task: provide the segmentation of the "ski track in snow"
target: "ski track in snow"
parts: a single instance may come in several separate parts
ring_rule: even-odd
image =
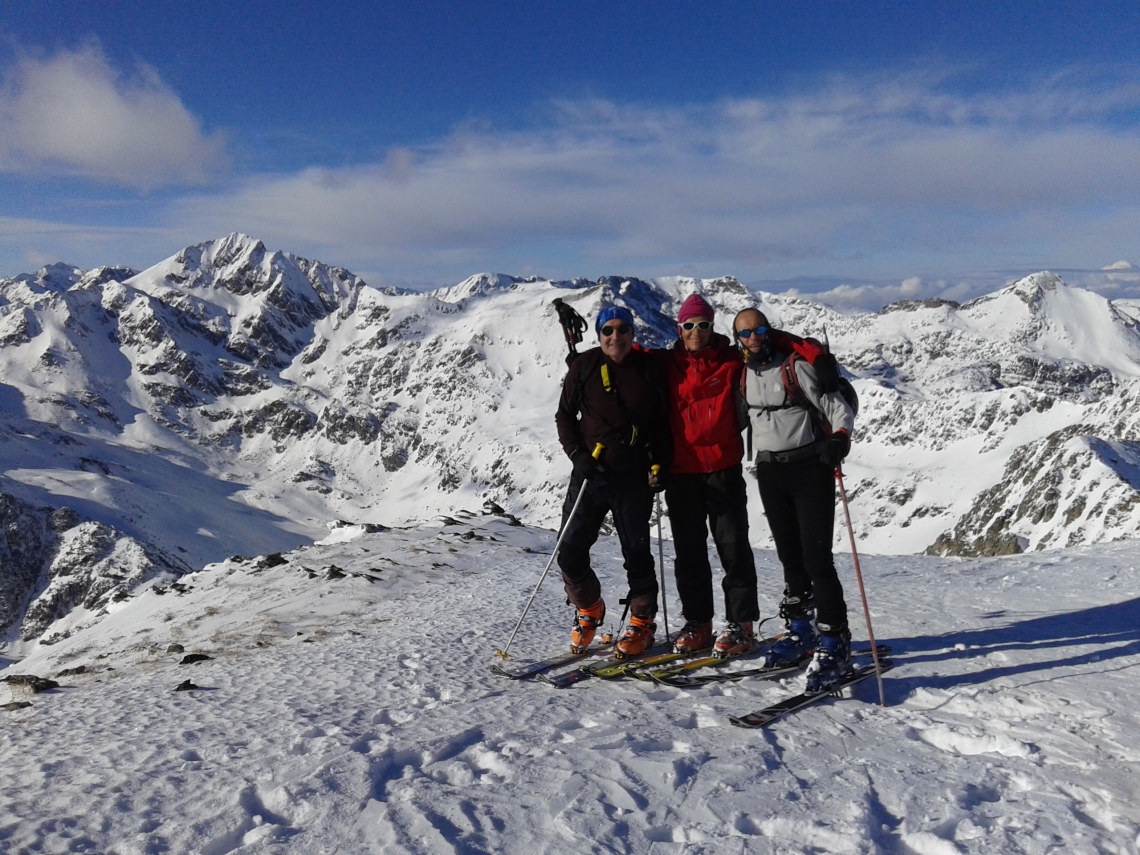
[[[687,690],[632,681],[588,681],[566,690],[492,676],[493,649],[505,643],[553,545],[553,533],[474,516],[451,524],[367,534],[347,532],[287,555],[288,563],[259,570],[255,561],[217,564],[180,581],[189,591],[143,592],[98,624],[5,670],[58,677],[61,688],[38,696],[0,682],[0,704],[24,700],[33,705],[0,713],[0,852],[157,853],[643,853],[1135,853],[1140,826],[1137,666],[1140,662],[1140,581],[1132,544],[980,560],[865,556],[863,563],[878,641],[891,644],[897,668],[884,678],[888,707],[879,707],[874,679],[857,686],[854,700],[825,701],[760,731],[736,729],[725,720],[799,690],[803,678],[718,684]],[[519,655],[562,649],[570,623],[554,568],[511,650]],[[603,537],[594,551],[613,618],[621,575],[616,539]],[[758,550],[762,611],[773,613],[781,585],[775,556]],[[857,639],[865,633],[849,558],[839,557]],[[682,622],[674,595],[669,601],[672,630]],[[185,652],[214,658],[180,666]],[[203,688],[173,692],[187,678]],[[87,672],[56,676],[83,664]]]

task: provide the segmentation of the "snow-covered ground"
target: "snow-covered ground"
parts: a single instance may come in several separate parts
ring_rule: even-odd
[[[874,680],[857,687],[853,699],[825,701],[759,732],[733,728],[725,716],[753,710],[797,689],[803,677],[680,689],[632,681],[588,681],[566,690],[494,677],[488,668],[509,634],[554,544],[551,531],[514,526],[501,517],[471,515],[426,526],[369,533],[346,527],[321,543],[272,560],[226,561],[116,605],[108,618],[1,671],[55,677],[62,687],[40,694],[0,682],[0,851],[134,853],[572,853],[595,852],[790,853],[1135,853],[1140,832],[1140,575],[1135,542],[976,560],[864,555],[863,568],[879,641],[891,644],[897,668],[885,677],[887,707],[878,707]],[[556,578],[549,578],[511,650],[521,657],[564,645],[570,619]],[[617,543],[603,537],[594,553],[612,611],[621,590]],[[763,612],[773,614],[781,584],[774,554],[758,550]],[[848,555],[839,557],[857,637],[865,637]],[[669,597],[671,623],[680,624],[675,595]],[[180,665],[193,652],[213,658]],[[187,679],[201,688],[175,693]]]

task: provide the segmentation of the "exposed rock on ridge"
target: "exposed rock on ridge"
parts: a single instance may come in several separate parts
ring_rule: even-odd
[[[54,637],[66,636],[74,628],[98,619],[112,602],[126,598],[140,586],[157,579],[172,579],[190,570],[189,566],[102,523],[82,520],[69,508],[36,508],[0,492],[0,608],[0,639],[18,638],[24,641],[37,639],[60,618],[68,618],[67,626],[61,627]]]

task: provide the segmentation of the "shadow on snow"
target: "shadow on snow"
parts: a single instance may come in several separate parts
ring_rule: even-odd
[[[891,679],[897,690],[911,691],[920,687],[943,689],[988,683],[1001,678],[1097,664],[1117,663],[1122,668],[1140,665],[1140,659],[1129,662],[1126,657],[1140,657],[1140,601],[1140,597],[1118,603],[1015,621],[992,627],[934,635],[879,640],[892,646],[891,657],[898,666]],[[916,674],[921,663],[944,662],[960,659],[965,667],[962,673],[943,675]],[[1016,664],[993,664],[982,660],[991,654],[1020,651],[1031,655],[1021,656]],[[1003,619],[1009,613],[1002,611],[983,616],[989,620]]]

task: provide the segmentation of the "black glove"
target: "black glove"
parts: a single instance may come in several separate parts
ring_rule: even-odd
[[[654,472],[651,470],[648,481],[648,485],[651,492],[655,494],[663,492],[667,486],[667,475],[665,469],[659,468]]]
[[[593,479],[598,473],[600,469],[598,461],[585,451],[578,449],[571,457],[574,473],[584,480],[589,481]]]
[[[846,431],[841,429],[826,439],[820,451],[821,461],[830,466],[839,466],[850,451],[850,440]]]

